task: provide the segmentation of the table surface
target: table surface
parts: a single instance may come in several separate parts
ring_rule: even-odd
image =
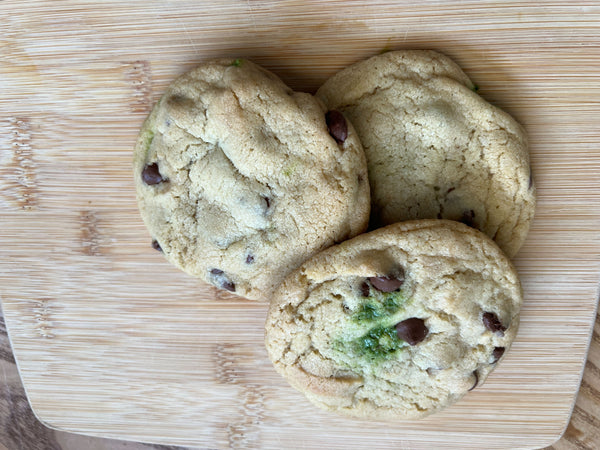
[[[79,450],[84,448],[90,450],[148,450],[152,449],[169,450],[182,450],[188,447],[183,447],[136,443],[84,436],[50,429],[38,421],[28,404],[17,370],[7,335],[3,317],[0,316],[0,365],[1,369],[0,392],[0,450],[39,450]],[[596,319],[587,361],[580,389],[570,422],[563,436],[548,449],[562,450],[573,449],[595,449],[600,441],[600,313]]]

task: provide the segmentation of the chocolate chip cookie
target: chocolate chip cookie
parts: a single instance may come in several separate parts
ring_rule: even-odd
[[[294,92],[273,74],[247,60],[222,59],[207,62],[180,77],[168,88],[143,125],[135,147],[134,173],[140,211],[153,240],[153,247],[162,250],[169,261],[186,272],[218,287],[252,299],[267,299],[286,274],[320,250],[365,231],[369,214],[369,188],[365,156],[355,131],[339,111],[327,111],[322,103],[309,94]]]
[[[317,406],[345,415],[381,419],[417,418],[438,411],[460,399],[467,392],[481,385],[509,349],[517,332],[522,296],[519,280],[509,259],[492,240],[477,230],[455,221],[443,220],[418,220],[394,224],[359,236],[328,249],[312,258],[286,278],[273,297],[266,322],[266,344],[269,356],[277,371]]]
[[[355,126],[367,154],[372,200],[371,228],[406,220],[443,218],[462,222],[479,229],[492,238],[511,257],[515,255],[525,240],[535,210],[535,190],[530,173],[527,138],[523,128],[508,114],[488,103],[475,92],[476,87],[456,64],[444,55],[431,51],[394,51],[372,57],[344,69],[325,82],[316,94],[330,108],[343,112]]]

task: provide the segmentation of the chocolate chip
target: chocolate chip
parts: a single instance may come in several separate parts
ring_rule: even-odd
[[[473,227],[475,226],[474,220],[475,214],[474,210],[470,209],[472,210],[464,211],[460,221],[464,224],[468,226]]]
[[[492,363],[493,364],[497,362],[503,355],[505,351],[505,348],[503,347],[495,347],[493,351],[492,355],[494,359]]]
[[[368,279],[373,286],[373,287],[382,292],[392,292],[398,290],[403,285],[405,278],[404,270],[400,268],[388,276],[370,277]]]
[[[166,181],[161,175],[159,171],[158,164],[154,163],[145,166],[142,172],[142,180],[148,185],[155,185],[160,183]]]
[[[270,206],[270,199],[267,197],[263,197],[264,200],[266,204],[266,205],[267,210]]]
[[[496,314],[492,312],[484,312],[482,318],[483,323],[487,329],[495,333],[498,332],[503,336],[506,329],[506,327],[504,327]]]
[[[246,264],[250,264],[254,262],[254,256],[250,254],[248,254],[246,258]]]
[[[153,248],[158,251],[162,252],[162,249],[158,242],[156,240],[152,240],[152,248]]]
[[[455,187],[452,187],[448,189],[446,193],[447,194],[448,194],[456,189]]]
[[[225,271],[215,268],[210,270],[210,274],[212,275],[213,283],[218,286],[231,292],[235,292],[235,283],[230,280],[224,272]]]
[[[478,384],[478,382],[479,380],[477,371],[474,371],[473,374],[475,378],[475,381],[473,385],[468,391],[472,391]]]
[[[335,139],[338,144],[342,144],[346,140],[348,133],[347,124],[345,118],[341,112],[333,110],[326,113],[326,121],[330,135]]]
[[[423,341],[427,335],[429,330],[425,325],[425,322],[419,318],[409,318],[395,325],[397,336],[412,346],[413,346]]]
[[[362,296],[367,297],[371,296],[370,295],[370,287],[369,285],[366,281],[361,284],[360,288]]]
[[[229,281],[223,281],[221,285],[222,288],[227,290],[231,292],[235,292],[235,285],[233,282]]]

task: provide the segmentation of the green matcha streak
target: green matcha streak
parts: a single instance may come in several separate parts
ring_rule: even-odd
[[[154,133],[152,130],[148,130],[144,133],[143,140],[143,148],[145,149],[145,153],[146,157],[147,157],[151,144],[154,138]]]

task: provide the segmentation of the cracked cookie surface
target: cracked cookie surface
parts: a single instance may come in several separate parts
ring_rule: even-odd
[[[362,235],[325,250],[308,261],[286,278],[273,297],[265,325],[265,341],[269,356],[277,371],[317,406],[337,413],[358,417],[382,419],[417,418],[437,411],[457,401],[468,391],[481,384],[509,348],[517,332],[522,296],[519,280],[510,261],[492,240],[479,231],[457,222],[445,220],[418,220],[394,224]]]
[[[366,229],[369,213],[369,188],[365,156],[354,129],[339,113],[329,114],[320,101],[308,94],[294,92],[273,74],[247,60],[222,59],[204,63],[172,82],[141,128],[134,154],[134,173],[139,206],[142,217],[153,238],[153,246],[163,251],[169,261],[186,272],[221,288],[252,299],[268,299],[274,288],[285,275],[317,251],[358,234]]]
[[[437,52],[421,50],[388,52],[357,63],[344,69],[325,82],[316,94],[329,108],[343,111],[355,127],[367,154],[372,200],[371,229],[404,220],[441,218],[459,221],[479,229],[492,238],[511,257],[516,254],[526,237],[535,209],[535,188],[531,178],[526,134],[521,126],[508,114],[488,103],[474,92],[477,88],[454,62]]]

